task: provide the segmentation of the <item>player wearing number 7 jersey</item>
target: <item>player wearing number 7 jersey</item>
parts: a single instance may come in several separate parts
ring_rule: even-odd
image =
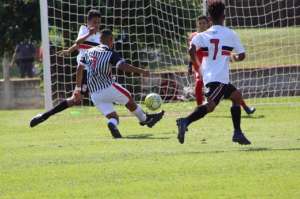
[[[245,59],[245,50],[236,33],[232,30],[224,26],[225,14],[225,3],[218,1],[214,1],[208,5],[208,11],[212,21],[213,26],[206,31],[199,34],[192,39],[190,49],[189,51],[193,64],[200,64],[195,62],[197,62],[196,55],[197,51],[201,50],[203,55],[202,66],[202,72],[204,84],[208,91],[205,95],[206,95],[208,102],[207,104],[198,107],[188,117],[177,119],[178,133],[178,139],[180,143],[184,143],[185,133],[189,125],[203,117],[208,113],[212,112],[218,104],[222,98],[229,99],[232,101],[231,113],[234,129],[232,141],[244,145],[251,144],[249,140],[243,134],[240,126],[241,120],[241,110],[240,106],[242,99],[242,95],[229,81],[229,64],[231,52],[234,50],[237,54],[233,55],[233,59],[236,61],[241,61]]]

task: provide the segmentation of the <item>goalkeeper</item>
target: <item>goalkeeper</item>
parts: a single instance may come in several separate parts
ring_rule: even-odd
[[[92,47],[96,46],[100,44],[100,35],[99,30],[101,18],[100,12],[92,9],[88,12],[87,19],[87,25],[81,25],[76,41],[74,45],[68,49],[60,52],[59,51],[60,55],[68,55],[76,50],[80,51],[77,57],[78,64],[80,58],[86,50]],[[74,92],[71,97],[63,100],[58,105],[46,112],[41,114],[36,115],[30,122],[30,127],[33,127],[46,120],[51,116],[64,110],[75,105],[80,105],[82,97]],[[81,94],[87,93],[86,75],[86,71],[84,69],[81,88]]]
[[[192,62],[190,62],[188,66],[188,71],[190,75],[193,71],[194,72],[195,82],[195,91],[196,101],[198,106],[202,105],[205,99],[204,100],[203,85],[204,87],[201,72],[201,65],[203,57],[203,54],[200,50],[196,52],[199,63],[200,64],[192,64]],[[194,36],[195,36],[199,33],[206,31],[210,26],[210,22],[207,16],[199,16],[197,20],[197,25],[196,23],[197,28],[197,32],[193,32],[189,35],[188,40],[188,44],[189,46]],[[250,115],[251,114],[252,114],[257,110],[253,107],[250,107],[246,105],[246,104],[243,98],[241,101],[241,105],[246,113]]]

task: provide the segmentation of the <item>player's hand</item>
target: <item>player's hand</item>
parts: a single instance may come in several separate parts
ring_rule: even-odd
[[[89,27],[89,35],[96,34],[97,30],[95,27]]]
[[[67,50],[60,50],[62,51],[58,51],[57,54],[60,56],[69,56],[70,54],[71,53]]]

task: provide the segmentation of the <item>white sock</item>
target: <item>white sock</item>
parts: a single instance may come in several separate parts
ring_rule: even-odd
[[[132,113],[138,118],[140,122],[142,122],[146,121],[146,115],[143,111],[139,105],[137,105],[136,111],[135,109]]]
[[[114,118],[110,118],[107,123],[111,123],[115,125],[116,127],[118,124],[118,120]]]

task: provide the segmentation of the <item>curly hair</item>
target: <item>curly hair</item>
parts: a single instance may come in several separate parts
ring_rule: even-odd
[[[218,20],[222,17],[224,16],[225,12],[225,4],[221,1],[211,1],[213,2],[209,3],[208,8],[208,12],[213,21],[217,21]]]

